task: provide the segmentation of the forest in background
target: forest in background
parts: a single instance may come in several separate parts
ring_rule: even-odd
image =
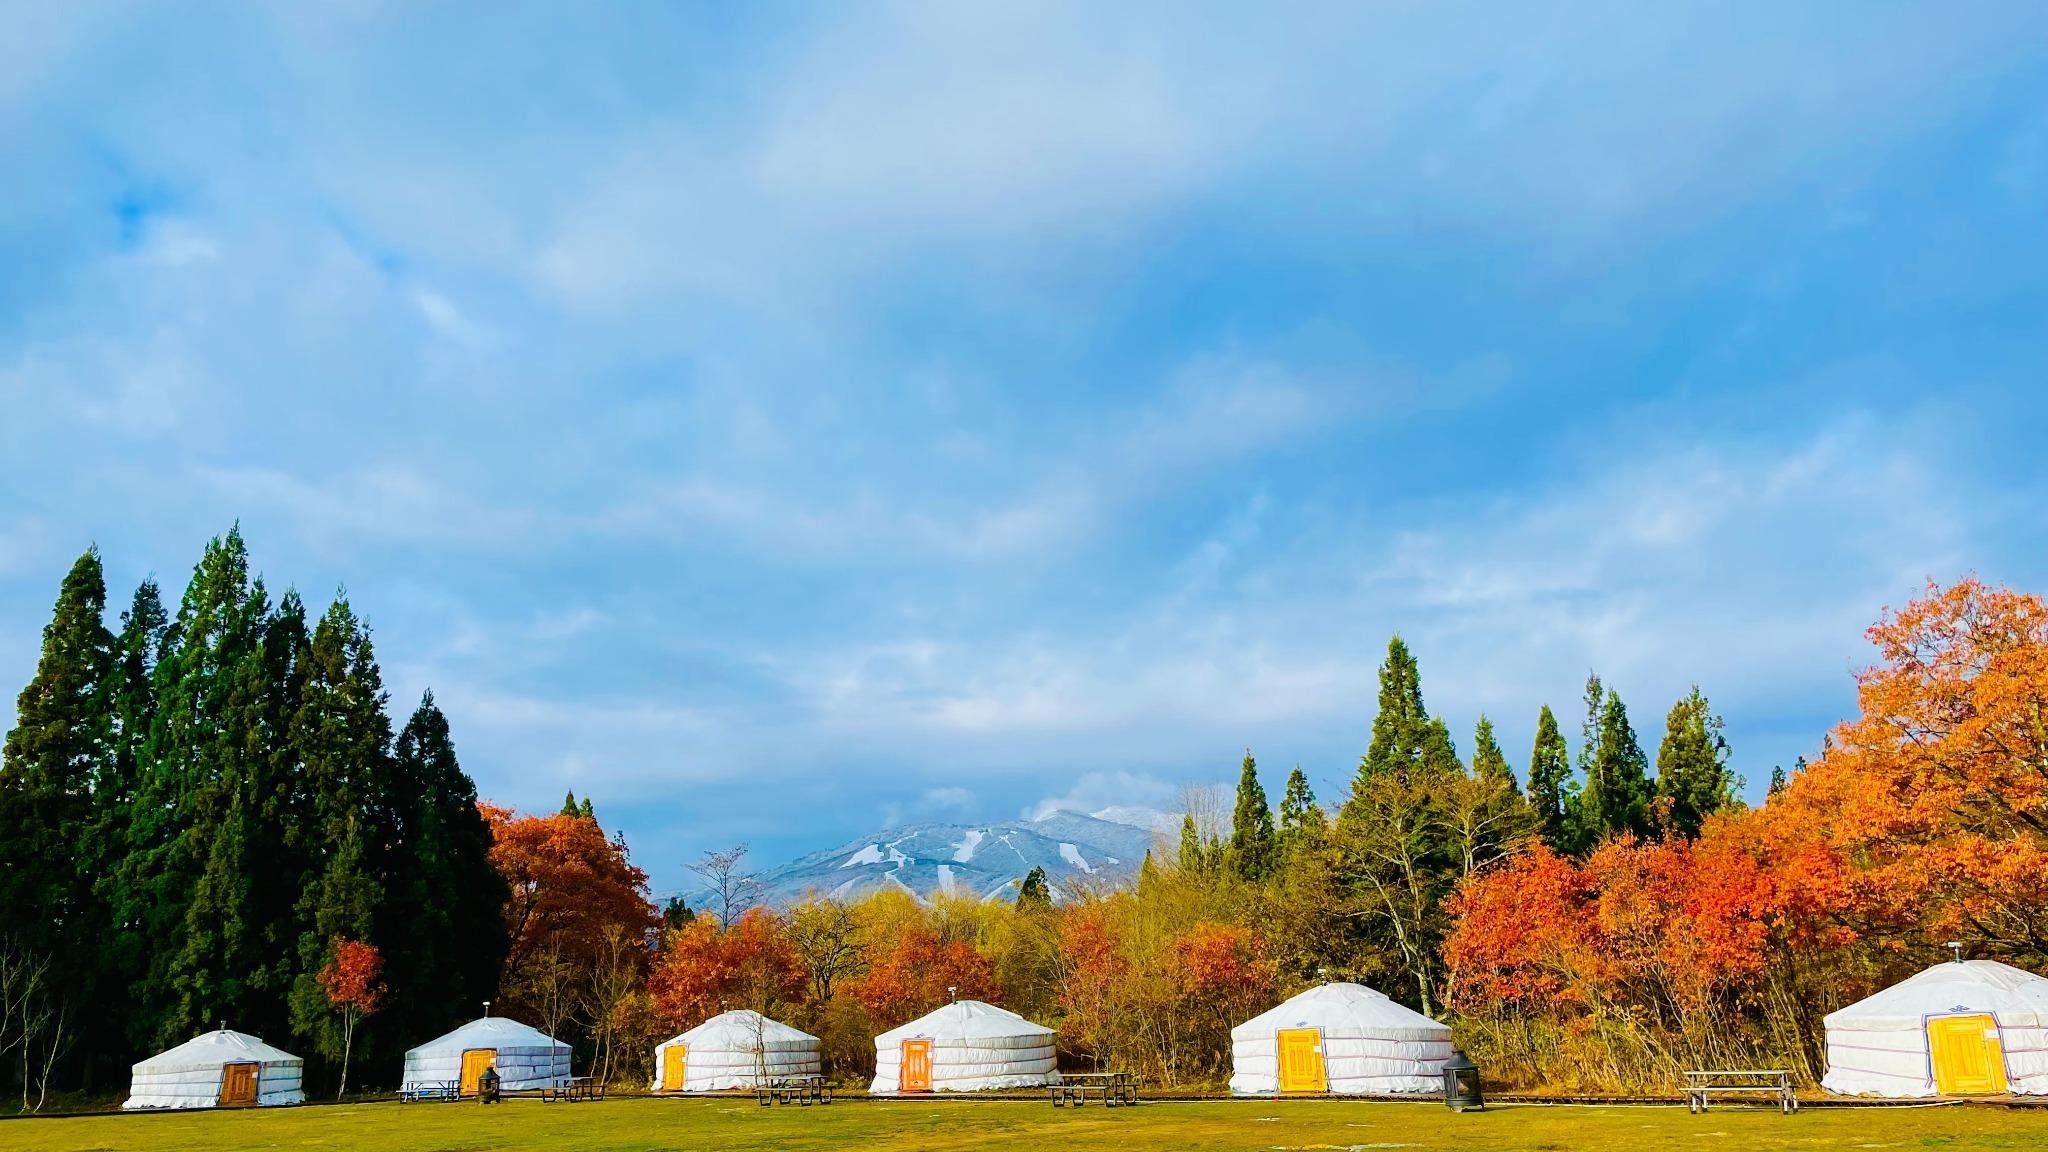
[[[118,1093],[133,1060],[224,1021],[306,1054],[310,1091],[393,1086],[402,1050],[479,1013],[482,999],[577,1044],[578,1065],[616,1082],[646,1082],[654,1044],[724,1008],[754,1007],[821,1036],[830,1073],[852,1083],[872,1071],[872,1036],[959,996],[989,999],[1059,1029],[1063,1061],[1131,1068],[1166,1086],[1213,1084],[1228,1076],[1228,1027],[1323,980],[1359,980],[1450,1023],[1492,1079],[1522,1087],[1604,1092],[1669,1086],[1684,1066],[1770,1063],[1818,1080],[1822,1015],[1945,955],[1945,942],[2038,970],[2047,956],[2048,614],[2038,598],[1967,579],[1884,615],[1870,631],[1880,662],[1859,675],[1859,714],[1821,739],[1816,761],[1776,773],[1760,806],[1743,805],[1719,718],[1697,688],[1670,706],[1653,757],[1614,687],[1589,676],[1575,749],[1547,704],[1519,773],[1482,716],[1467,754],[1424,702],[1419,661],[1398,636],[1389,643],[1368,744],[1346,795],[1317,799],[1297,766],[1273,803],[1249,750],[1234,797],[1192,792],[1178,837],[1160,843],[1128,888],[1052,890],[1034,873],[1007,902],[897,893],[760,908],[740,849],[708,854],[694,868],[711,895],[701,910],[649,901],[646,877],[587,800],[528,815],[480,801],[430,693],[395,727],[367,629],[340,596],[314,620],[293,590],[272,603],[237,531],[209,544],[173,614],[146,581],[111,625],[99,555],[88,550],[66,577],[0,764],[0,1067],[30,1109],[52,1092]]]

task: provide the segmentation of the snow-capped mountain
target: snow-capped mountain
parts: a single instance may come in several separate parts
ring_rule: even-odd
[[[1144,809],[1104,810],[1125,819],[1115,820],[1060,810],[1035,819],[987,824],[922,824],[895,828],[812,854],[758,875],[762,900],[772,905],[786,905],[809,894],[849,900],[882,887],[897,886],[920,898],[943,890],[990,899],[1013,898],[1022,879],[1035,867],[1044,867],[1056,900],[1079,884],[1114,886],[1132,881],[1146,852],[1153,847],[1158,814]]]

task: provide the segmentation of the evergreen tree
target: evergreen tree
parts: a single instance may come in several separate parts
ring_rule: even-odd
[[[1253,881],[1262,880],[1270,874],[1276,862],[1277,848],[1273,816],[1266,793],[1258,780],[1255,760],[1248,748],[1242,762],[1233,816],[1229,855],[1233,869],[1240,878]]]
[[[259,1028],[266,1013],[243,1013],[239,966],[251,958],[252,927],[234,898],[249,861],[237,858],[248,842],[237,830],[245,826],[254,761],[266,757],[261,657],[265,604],[261,587],[250,583],[246,548],[238,528],[208,544],[166,633],[154,673],[155,710],[142,756],[128,831],[128,851],[118,872],[116,920],[145,943],[146,962],[138,977],[130,1027],[136,1047],[179,1041],[230,1013]],[[203,875],[211,871],[204,907],[196,903]]]
[[[661,915],[663,929],[669,931],[681,930],[694,920],[695,914],[681,895],[670,895],[664,903]]]
[[[596,822],[596,817],[592,800],[587,795],[581,802],[577,814],[580,818]]]
[[[1667,826],[1685,838],[1696,838],[1706,817],[1736,803],[1736,784],[1728,769],[1729,747],[1723,735],[1724,721],[1714,713],[1696,685],[1688,695],[1676,703],[1667,716],[1667,732],[1658,750],[1656,792]]]
[[[1465,767],[1458,757],[1448,726],[1442,718],[1427,718],[1423,731],[1419,770],[1426,776],[1437,779],[1465,774]]]
[[[102,564],[96,549],[87,549],[63,579],[50,623],[45,627],[36,672],[17,698],[16,722],[0,747],[0,934],[49,965],[54,997],[71,1015],[74,1031],[83,1022],[95,1047],[107,1017],[99,1001],[110,991],[103,943],[113,921],[95,889],[97,801],[118,775],[111,688],[116,684],[114,639],[104,625],[106,597]],[[18,1055],[26,1067],[31,1058],[25,1050]]]
[[[572,789],[566,794],[564,804],[558,814],[565,817],[576,818],[582,814]]]
[[[390,868],[386,899],[376,914],[377,938],[386,941],[386,983],[393,993],[381,1016],[384,1035],[406,1036],[438,1033],[468,1017],[469,1005],[493,995],[507,947],[502,911],[508,893],[504,879],[491,862],[492,831],[478,809],[475,785],[459,765],[447,720],[428,691],[400,733],[395,747],[392,795],[401,837]],[[682,928],[692,915],[680,896],[670,898],[662,916],[667,927]]]
[[[1193,814],[1188,813],[1184,815],[1179,837],[1177,863],[1179,871],[1188,875],[1199,875],[1208,872],[1209,855]]]
[[[1050,909],[1052,903],[1049,888],[1047,874],[1042,866],[1034,866],[1021,883],[1015,903],[1016,910],[1023,911],[1034,909]]]
[[[1511,768],[1497,741],[1492,723],[1482,712],[1476,726],[1472,769],[1476,777],[1510,790],[1519,788]]]
[[[1567,823],[1567,790],[1572,770],[1567,746],[1551,708],[1546,704],[1541,708],[1528,776],[1527,797],[1538,823],[1538,835],[1555,851],[1568,854],[1573,848],[1571,833]]]
[[[1773,765],[1769,786],[1769,794],[1775,796],[1783,790],[1787,783],[1787,776],[1783,765]]]
[[[1390,639],[1387,655],[1380,669],[1378,711],[1374,721],[1371,740],[1359,770],[1360,778],[1390,774],[1405,779],[1424,765],[1425,746],[1430,737],[1429,720],[1422,700],[1418,663],[1399,634]]]
[[[1308,780],[1298,764],[1288,776],[1281,806],[1277,838],[1280,856],[1284,859],[1291,859],[1301,852],[1320,846],[1324,841],[1327,828],[1326,817],[1316,802]]]
[[[375,913],[385,894],[384,878],[392,863],[386,850],[397,822],[392,802],[391,734],[381,679],[370,637],[343,596],[338,596],[315,628],[306,656],[307,666],[302,700],[290,733],[306,778],[310,881],[298,899],[298,970],[291,994],[291,1027],[325,1056],[341,1056],[343,1037],[315,977],[330,958],[337,939],[367,942],[385,949],[375,936]]]
[[[1579,842],[1582,850],[1591,848],[1607,837],[1628,831],[1640,837],[1652,833],[1651,808],[1652,785],[1649,778],[1647,759],[1628,720],[1626,709],[1618,694],[1603,689],[1596,678],[1589,682],[1589,703],[1597,700],[1597,719],[1591,740],[1593,754],[1586,759],[1586,785],[1579,799]]]

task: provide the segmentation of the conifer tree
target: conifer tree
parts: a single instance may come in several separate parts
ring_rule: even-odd
[[[1724,723],[1712,710],[1697,685],[1674,705],[1667,717],[1667,732],[1658,750],[1656,792],[1667,826],[1686,839],[1696,837],[1706,817],[1736,803],[1736,783],[1728,769],[1729,747],[1723,735]]]
[[[1042,866],[1034,866],[1022,881],[1014,905],[1020,912],[1035,909],[1049,909],[1052,903],[1046,872]]]
[[[1277,837],[1280,857],[1290,860],[1301,852],[1321,846],[1327,830],[1327,819],[1316,802],[1309,781],[1298,764],[1288,776],[1281,806]]]
[[[1787,775],[1782,765],[1774,765],[1771,774],[1768,793],[1774,797],[1783,790],[1787,783]]]
[[[577,800],[572,789],[566,793],[564,804],[558,814],[564,816],[574,818],[581,815]]]
[[[581,818],[595,822],[596,818],[593,801],[587,795],[581,802],[576,814]]]
[[[1236,874],[1243,879],[1257,881],[1269,876],[1275,864],[1276,848],[1273,816],[1266,793],[1258,779],[1255,761],[1248,748],[1241,765],[1241,774],[1237,789],[1228,857]]]
[[[308,652],[303,698],[290,730],[307,787],[310,881],[298,898],[298,969],[291,995],[292,1031],[312,1042],[321,1054],[339,1057],[344,1040],[315,976],[328,963],[335,940],[345,939],[375,944],[375,912],[386,891],[380,878],[388,874],[390,834],[395,821],[391,800],[391,728],[384,710],[386,700],[369,633],[356,618],[345,596],[337,596],[314,630]]]
[[[1447,724],[1440,718],[1431,717],[1425,720],[1419,765],[1421,773],[1425,776],[1440,779],[1464,774],[1465,767],[1459,758]]]
[[[128,833],[129,850],[120,869],[118,919],[148,944],[131,1021],[137,1047],[182,1040],[231,1011],[239,1016],[253,1006],[242,1003],[245,971],[233,970],[251,958],[252,925],[237,897],[243,869],[255,761],[267,757],[261,651],[266,606],[262,588],[250,582],[246,547],[238,527],[208,543],[169,629],[154,673],[156,706],[141,763]],[[197,905],[202,877],[210,871],[205,905]],[[250,1012],[252,1026],[261,1027],[264,1014]]]
[[[1626,831],[1642,837],[1652,833],[1651,812],[1652,785],[1648,773],[1647,759],[1628,720],[1626,709],[1618,694],[1605,689],[1594,677],[1588,687],[1589,710],[1594,716],[1589,741],[1593,753],[1586,759],[1586,785],[1579,799],[1579,846],[1585,851],[1606,838]]]
[[[1179,836],[1177,863],[1179,871],[1188,875],[1199,875],[1208,872],[1209,856],[1193,814],[1188,812],[1183,818]]]
[[[1567,746],[1552,711],[1547,704],[1541,708],[1528,776],[1527,795],[1538,825],[1538,835],[1555,851],[1568,854],[1573,848],[1571,832],[1567,823],[1567,790],[1572,770]]]
[[[1424,765],[1425,743],[1429,740],[1429,720],[1422,700],[1418,663],[1399,634],[1390,639],[1387,655],[1380,669],[1378,709],[1373,725],[1371,741],[1359,769],[1360,778],[1390,774],[1405,779]]]
[[[113,920],[94,886],[98,875],[97,802],[116,777],[116,736],[110,692],[116,682],[114,639],[104,625],[106,597],[102,565],[97,549],[87,549],[63,579],[51,619],[44,631],[35,674],[18,696],[15,723],[0,747],[0,934],[49,966],[55,997],[88,1030],[87,1041],[97,1049],[108,1018],[101,1000],[120,991],[105,969],[110,956],[102,949]],[[0,993],[21,995],[19,986]]]
[[[508,946],[502,913],[507,894],[505,880],[489,860],[493,833],[478,809],[475,784],[460,767],[447,720],[428,691],[398,736],[395,750],[392,795],[400,838],[385,899],[377,914],[378,936],[388,942],[387,983],[394,994],[383,1015],[387,1035],[435,1034],[467,1018],[468,1005],[491,996]],[[691,918],[687,904],[673,896],[663,914],[672,927],[682,927]]]
[[[1518,789],[1512,769],[1497,741],[1492,722],[1483,712],[1476,725],[1472,769],[1476,777],[1510,790]]]

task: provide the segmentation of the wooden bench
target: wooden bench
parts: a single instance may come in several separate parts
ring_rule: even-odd
[[[460,1081],[418,1081],[405,1083],[401,1089],[401,1101],[412,1102],[434,1100],[458,1100],[460,1095]]]
[[[760,1105],[797,1103],[801,1106],[833,1103],[832,1089],[821,1074],[808,1074],[773,1078],[758,1086],[757,1093]]]
[[[1048,1083],[1052,1105],[1056,1108],[1071,1105],[1077,1107],[1084,1106],[1089,1095],[1094,1095],[1109,1107],[1133,1105],[1137,1102],[1138,1076],[1128,1072],[1102,1072],[1098,1073],[1055,1073]]]
[[[1710,1095],[1761,1095],[1772,1099],[1785,1115],[1798,1111],[1798,1101],[1793,1091],[1791,1071],[1783,1069],[1727,1070],[1693,1070],[1685,1073],[1688,1111],[1697,1114],[1707,1111]]]

